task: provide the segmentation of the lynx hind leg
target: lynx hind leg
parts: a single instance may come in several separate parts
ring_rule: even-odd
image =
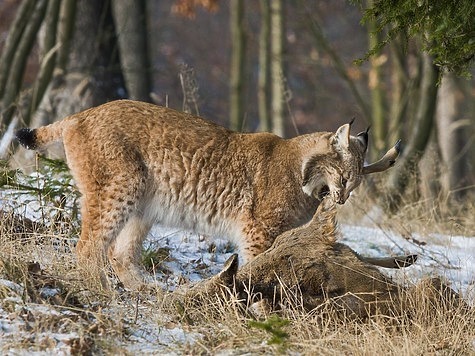
[[[129,218],[120,232],[118,236],[111,244],[108,252],[109,260],[113,268],[119,279],[127,289],[138,290],[142,288],[146,282],[145,279],[145,272],[140,265],[140,260],[142,244],[152,225],[153,221],[147,221],[143,216],[139,216],[137,213],[133,213]]]
[[[76,249],[78,267],[86,278],[90,278],[94,279],[98,278],[102,286],[106,289],[110,287],[107,277],[107,262],[106,247],[110,238],[114,231],[110,231],[102,224],[100,216],[101,215],[100,202],[88,195],[83,195],[82,200],[81,216],[82,218],[80,239],[77,244]]]
[[[103,253],[104,247],[101,240],[96,240],[91,237],[91,232],[83,228],[76,248],[77,262],[78,269],[81,271],[82,275],[86,280],[99,281],[103,288],[107,289],[110,287],[107,275],[107,256]]]
[[[119,189],[110,187],[97,190],[93,193],[86,193],[83,197],[82,207],[81,211],[82,217],[81,236],[77,245],[77,252],[79,267],[90,275],[99,276],[102,286],[108,289],[109,285],[107,278],[107,253],[115,243],[116,240],[127,224],[136,206],[138,191],[125,184]],[[133,261],[134,257],[129,258]]]
[[[113,135],[107,137],[106,144],[100,144],[94,132],[72,127],[69,131],[64,133],[64,144],[67,160],[72,174],[82,195],[81,207],[82,221],[82,229],[80,239],[77,246],[77,252],[79,267],[99,274],[103,287],[109,287],[107,276],[107,263],[109,250],[133,213],[138,209],[145,193],[147,178],[147,170],[143,163],[143,158],[139,152],[121,142],[116,140]],[[129,260],[134,261],[133,253]]]
[[[116,175],[113,181],[108,184],[90,184],[87,191],[82,190],[83,194],[82,201],[82,227],[81,236],[77,246],[77,251],[79,267],[95,274],[99,273],[101,283],[107,289],[109,285],[106,277],[108,252],[115,249],[116,238],[120,237],[120,247],[125,243],[121,241],[129,238],[125,235],[132,230],[129,226],[136,226],[131,219],[138,207],[145,191],[145,179],[143,174],[135,174],[128,170],[128,174]],[[125,261],[136,262],[134,252],[137,247],[124,249],[118,261]],[[141,237],[131,239],[133,245],[141,242]],[[109,253],[109,257],[115,257],[115,253]],[[131,255],[126,257],[127,252]],[[113,268],[117,265],[112,263]]]

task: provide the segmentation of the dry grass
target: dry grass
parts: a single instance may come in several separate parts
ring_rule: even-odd
[[[256,314],[249,306],[244,306],[235,298],[211,298],[203,305],[195,306],[185,303],[177,303],[177,297],[159,289],[140,295],[119,291],[103,291],[98,283],[85,282],[77,273],[68,236],[59,237],[51,231],[36,232],[38,225],[31,231],[22,231],[18,239],[18,227],[9,234],[4,231],[13,228],[11,220],[4,217],[1,224],[3,231],[0,243],[0,278],[13,282],[14,286],[0,286],[0,312],[12,323],[18,325],[19,330],[12,338],[4,337],[0,344],[3,352],[10,350],[49,351],[61,349],[73,353],[91,353],[99,352],[124,354],[133,353],[136,333],[150,334],[156,352],[175,352],[189,354],[212,354],[220,352],[241,353],[291,353],[331,355],[338,354],[471,354],[475,353],[475,310],[443,305],[429,306],[419,299],[414,301],[416,312],[398,319],[377,317],[364,321],[344,319],[331,314],[324,308],[307,313],[299,304],[298,296],[277,315]],[[159,330],[175,330],[177,327],[195,338],[187,340],[160,341]],[[51,297],[46,291],[54,289],[58,292]],[[56,242],[62,238],[68,241],[61,245]]]
[[[358,355],[389,354],[429,354],[433,353],[452,354],[468,354],[475,353],[475,310],[466,306],[440,303],[428,303],[430,290],[421,287],[417,298],[413,298],[413,310],[401,318],[376,316],[364,321],[345,317],[325,305],[311,312],[305,311],[295,295],[294,303],[289,304],[277,314],[256,316],[253,309],[242,305],[234,298],[230,298],[225,303],[222,298],[217,298],[204,305],[192,306],[180,312],[182,322],[194,326],[199,325],[198,330],[206,335],[206,344],[198,343],[194,345],[193,353],[215,353],[233,349],[243,353],[248,352],[276,353],[278,352],[327,355],[345,354]]]
[[[297,353],[312,355],[435,354],[475,354],[475,310],[470,308],[441,305],[427,305],[422,297],[414,301],[414,312],[400,318],[376,317],[363,321],[340,318],[323,308],[309,312],[304,311],[297,296],[277,315],[262,315],[249,306],[243,305],[235,298],[211,298],[203,305],[190,304],[159,288],[141,294],[126,292],[120,289],[105,291],[97,280],[90,279],[78,273],[73,252],[77,234],[77,220],[71,219],[64,210],[59,225],[48,226],[49,217],[58,215],[43,211],[44,222],[33,222],[9,212],[0,213],[0,353],[44,351],[50,352],[132,354],[143,351],[144,344],[155,354],[175,352],[181,354],[249,353],[256,354]],[[451,223],[443,220],[438,208],[437,214],[418,204],[403,204],[404,210],[391,217],[383,217],[377,223],[396,229],[407,228],[410,232],[442,229],[438,232],[463,233],[472,230],[474,222],[464,216],[475,213],[473,206],[464,207],[463,214]],[[352,219],[369,211],[373,201],[364,198],[364,191],[360,190],[357,196],[358,204],[351,203],[346,206],[351,212],[346,215]],[[427,291],[421,290],[421,297]]]
[[[436,197],[425,200],[416,194],[417,189],[413,186],[408,187],[407,192],[402,198],[398,209],[390,213],[386,210],[381,209],[384,199],[386,187],[384,177],[373,176],[371,180],[365,181],[352,194],[350,198],[341,209],[340,215],[344,221],[353,222],[359,222],[365,220],[374,225],[398,232],[403,236],[415,233],[423,235],[436,233],[450,235],[475,236],[475,196],[468,196],[462,201],[453,200],[452,194],[444,194],[440,192]],[[417,181],[415,176],[412,181]]]

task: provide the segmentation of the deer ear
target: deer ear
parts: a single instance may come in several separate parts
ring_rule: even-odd
[[[349,150],[350,138],[350,124],[345,124],[341,126],[340,126],[334,135],[332,141],[332,143],[336,150],[341,151],[347,151]]]
[[[221,272],[217,275],[218,280],[219,278],[220,283],[226,286],[231,287],[233,283],[238,270],[239,265],[238,254],[233,254],[225,263],[223,268]]]

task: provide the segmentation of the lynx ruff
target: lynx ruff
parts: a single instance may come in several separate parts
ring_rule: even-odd
[[[365,174],[386,170],[393,165],[399,152],[399,142],[378,161],[364,167],[364,158],[368,141],[368,131],[360,133],[355,137],[350,135],[350,124],[343,125],[335,132],[320,132],[284,139],[270,133],[242,133],[234,132],[198,117],[142,102],[120,99],[70,116],[61,121],[34,129],[22,129],[17,132],[17,139],[26,149],[43,150],[50,142],[59,141],[63,143],[68,165],[82,195],[81,204],[82,228],[77,250],[79,266],[95,264],[102,271],[107,258],[123,284],[132,290],[141,287],[144,282],[144,275],[139,263],[142,243],[154,223],[194,230],[203,234],[228,237],[236,241],[245,259],[250,259],[269,248],[277,236],[310,220],[324,196],[328,195],[336,202],[343,204],[358,185]],[[101,282],[107,285],[106,273],[101,273]]]

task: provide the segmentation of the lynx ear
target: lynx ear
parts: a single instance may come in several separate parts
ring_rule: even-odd
[[[349,150],[350,138],[350,124],[345,124],[338,128],[338,129],[334,135],[332,141],[332,143],[336,150],[341,151],[347,151]]]
[[[361,132],[356,136],[358,140],[361,144],[364,149],[364,152],[366,152],[368,145],[368,140],[369,142],[368,135],[369,137],[368,133],[371,126],[369,126],[366,130],[366,131]]]

